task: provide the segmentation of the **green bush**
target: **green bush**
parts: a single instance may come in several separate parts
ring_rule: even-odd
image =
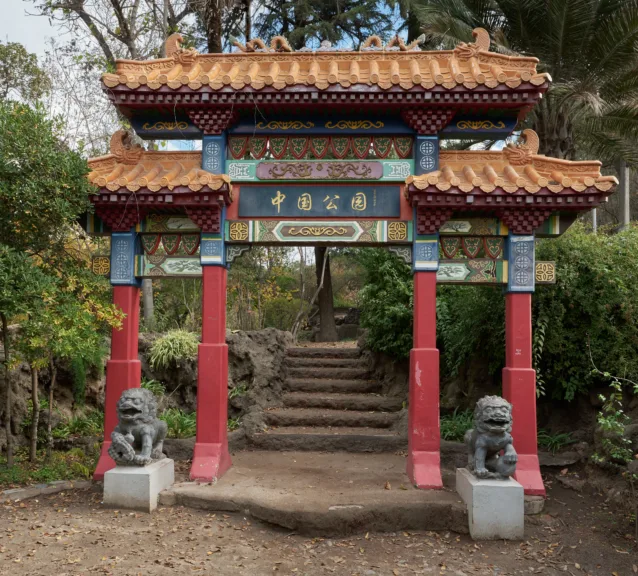
[[[443,440],[456,441],[462,441],[466,432],[473,427],[473,411],[471,410],[459,411],[457,407],[452,414],[441,415],[440,424],[441,437]]]
[[[142,378],[141,387],[150,391],[157,397],[161,397],[165,395],[166,389],[164,385],[160,382],[154,379],[150,379]]]
[[[74,415],[70,420],[62,422],[52,430],[52,434],[53,438],[67,438],[73,436],[102,436],[104,429],[104,416],[103,412],[95,410],[82,415]]]
[[[181,330],[171,330],[153,342],[151,346],[149,362],[152,368],[156,369],[161,368],[167,368],[171,366],[179,366],[180,363],[186,360],[196,359],[199,341],[197,334]]]
[[[280,330],[289,331],[292,327],[300,309],[300,303],[299,299],[290,299],[284,296],[280,296],[268,301],[264,303],[264,327],[276,328]],[[305,301],[303,307],[306,312],[308,308],[308,303]]]
[[[188,413],[176,408],[170,408],[163,411],[159,417],[160,419],[165,421],[168,427],[167,436],[170,438],[189,438],[195,436],[196,432],[196,413]]]
[[[412,344],[412,315],[413,289],[412,274],[410,268],[394,254],[385,250],[373,249],[363,249],[358,252],[357,256],[365,271],[365,285],[359,294],[360,321],[362,326],[367,329],[366,345],[372,350],[385,353],[398,359],[408,357]]]

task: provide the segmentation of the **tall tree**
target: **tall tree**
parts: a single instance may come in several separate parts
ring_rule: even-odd
[[[638,0],[572,0],[563,2],[540,0],[455,0],[409,0],[415,2],[414,9],[432,46],[438,48],[452,47],[462,41],[471,41],[472,28],[483,27],[489,31],[492,41],[492,49],[508,54],[534,56],[540,58],[539,69],[550,73],[553,79],[547,94],[528,116],[527,122],[540,136],[541,152],[559,158],[576,159],[581,151],[596,155],[609,163],[621,158],[632,164],[638,163],[638,54],[636,47],[638,40]]]
[[[68,240],[74,236],[77,217],[88,208],[88,198],[93,189],[86,178],[88,167],[80,155],[60,143],[57,136],[62,130],[60,121],[48,119],[43,109],[9,101],[0,103],[0,316],[4,348],[5,380],[5,420],[8,461],[12,462],[11,439],[12,386],[10,368],[15,340],[22,341],[14,348],[24,352],[24,359],[34,362],[37,348],[63,356],[72,340],[88,347],[92,339],[100,338],[100,328],[119,324],[120,316],[105,297],[109,289],[106,281],[92,274],[81,257],[68,246]],[[29,324],[37,321],[51,329],[60,328],[46,346],[27,344],[28,331],[19,329],[11,339],[8,327],[11,320]],[[54,307],[59,301],[66,304],[55,313]],[[82,326],[84,331],[80,337],[74,336]]]
[[[50,82],[46,74],[39,65],[36,56],[28,52],[22,44],[11,42],[3,43],[0,39],[0,100],[17,99],[28,102],[36,101],[47,93],[50,88]]]

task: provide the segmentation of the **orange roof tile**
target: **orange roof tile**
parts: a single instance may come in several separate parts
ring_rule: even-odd
[[[323,49],[316,51],[292,51],[283,37],[274,38],[270,48],[258,39],[240,46],[240,52],[220,54],[199,54],[194,50],[181,48],[182,37],[178,34],[171,35],[166,43],[167,58],[147,61],[117,60],[115,73],[105,73],[102,78],[107,87],[126,86],[131,89],[147,86],[155,91],[164,85],[176,90],[185,85],[195,91],[205,86],[217,91],[230,85],[235,91],[247,87],[259,89],[269,86],[279,90],[292,86],[313,86],[321,90],[337,84],[345,88],[354,85],[376,86],[384,90],[397,86],[406,90],[418,86],[429,89],[439,86],[450,90],[460,85],[470,89],[481,85],[491,89],[501,86],[516,88],[525,82],[538,87],[552,80],[548,74],[539,74],[536,69],[537,59],[530,57],[515,57],[489,52],[489,35],[484,29],[475,29],[474,34],[476,41],[470,44],[463,43],[453,50],[439,51],[421,51],[413,44],[407,46],[396,37],[383,48],[379,37],[372,37],[365,42],[360,52]]]
[[[545,188],[555,193],[566,191],[576,192],[591,191],[592,187],[602,192],[606,192],[619,182],[612,176],[602,176],[600,172],[601,163],[597,161],[571,161],[552,158],[538,154],[538,138],[534,130],[524,130],[525,142],[518,146],[509,145],[501,151],[441,151],[439,161],[440,169],[423,175],[409,177],[406,182],[418,190],[424,190],[432,185],[441,191],[446,191],[453,187],[463,192],[474,193],[478,191],[489,193],[499,188],[508,193],[512,193],[524,191],[533,194]]]
[[[91,159],[88,162],[91,171],[88,176],[89,181],[97,186],[112,191],[127,190],[133,192],[145,188],[155,193],[163,189],[172,190],[177,187],[184,186],[195,192],[206,186],[215,191],[230,183],[230,178],[225,175],[215,175],[201,169],[201,152],[172,152],[146,151],[140,145],[131,145],[129,135],[122,130],[115,133],[111,139],[111,154]]]

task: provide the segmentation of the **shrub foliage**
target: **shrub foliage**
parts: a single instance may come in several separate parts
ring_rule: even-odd
[[[547,395],[553,399],[570,400],[594,387],[608,384],[601,376],[593,372],[588,346],[595,364],[604,370],[634,381],[638,379],[638,288],[638,226],[616,234],[601,232],[593,234],[577,221],[561,238],[542,239],[537,242],[537,259],[555,261],[557,265],[557,284],[538,286],[533,297],[534,363]],[[462,365],[479,357],[487,359],[490,373],[498,377],[504,364],[505,298],[500,287],[476,286],[439,286],[437,299],[438,345],[441,351],[441,375],[454,375]],[[412,345],[412,280],[409,268],[393,255],[381,250],[361,250],[360,259],[366,272],[366,284],[360,295],[363,326],[368,329],[367,345],[374,350],[387,353],[397,358],[406,358]]]
[[[196,359],[199,341],[197,334],[183,330],[173,330],[168,332],[154,341],[151,347],[149,361],[152,368],[167,368],[173,366],[179,366],[180,363],[186,360]]]

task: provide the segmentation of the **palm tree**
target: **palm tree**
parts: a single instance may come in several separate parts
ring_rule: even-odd
[[[538,133],[541,143],[541,152],[559,158],[576,159],[584,152],[595,155],[607,162],[622,160],[632,164],[638,164],[638,0],[409,0],[432,47],[441,48],[453,47],[461,41],[472,41],[471,31],[477,27],[485,28],[490,34],[492,41],[490,50],[508,54],[534,56],[540,59],[539,71],[549,72],[553,80],[546,95],[525,120]]]

